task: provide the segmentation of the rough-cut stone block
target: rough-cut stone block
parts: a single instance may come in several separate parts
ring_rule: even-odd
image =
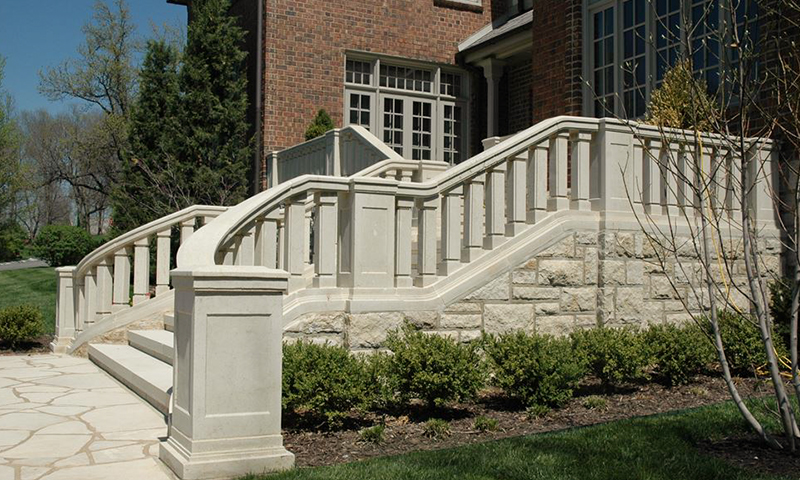
[[[288,333],[296,333],[305,335],[328,334],[338,334],[343,332],[345,328],[346,314],[339,312],[330,312],[328,313],[312,313],[301,316],[298,320],[294,322],[284,330]]]
[[[535,306],[535,313],[537,316],[544,315],[554,315],[559,313],[560,307],[559,303],[536,303]]]
[[[702,266],[696,262],[682,261],[675,265],[675,273],[674,275],[675,283],[680,284],[698,284],[702,279]]]
[[[533,270],[537,269],[538,265],[538,262],[536,258],[533,258],[528,260],[525,264],[523,264],[522,268],[526,269]]]
[[[444,313],[481,313],[482,309],[481,304],[477,303],[467,302],[460,302],[449,305],[445,308]]]
[[[650,260],[646,260],[642,262],[644,274],[665,274],[665,270],[661,263],[656,259],[652,259]]]
[[[544,257],[553,257],[572,258],[575,254],[575,244],[573,236],[571,235],[563,239],[538,254],[537,257],[543,258]]]
[[[599,262],[597,249],[586,247],[584,253],[584,265],[585,283],[588,285],[593,285],[597,284],[598,278],[598,270]]]
[[[599,274],[600,284],[604,286],[623,285],[626,283],[626,269],[625,262],[620,260],[601,260],[599,263]]]
[[[486,304],[484,307],[484,329],[487,333],[494,334],[501,334],[517,330],[532,331],[533,327],[533,312],[534,306],[530,304]]]
[[[437,330],[435,331],[424,331],[423,333],[427,335],[436,336],[453,340],[458,342],[459,336],[459,332],[455,331],[447,331]]]
[[[688,313],[678,313],[674,314],[669,314],[665,315],[666,323],[678,325],[688,324],[693,322],[693,317]]]
[[[763,265],[761,265],[762,271],[762,275],[779,276],[781,275],[781,260],[779,256],[773,255],[764,255],[760,257],[763,261]]]
[[[643,301],[640,315],[640,319],[642,323],[642,327],[644,327],[655,324],[659,324],[663,322],[663,302],[659,301]]]
[[[634,287],[624,288],[617,288],[616,295],[616,312],[619,314],[624,314],[628,315],[641,313],[643,308],[644,298],[644,288]]]
[[[432,329],[437,327],[439,317],[439,313],[435,311],[409,311],[405,312],[406,320],[417,327],[424,329]]]
[[[517,269],[512,272],[512,283],[519,285],[536,285],[536,270],[521,269]]]
[[[509,274],[505,273],[484,286],[473,292],[466,297],[466,300],[508,300],[510,296]]]
[[[594,287],[585,287],[581,288],[563,288],[560,300],[562,312],[573,312],[592,311],[596,310],[597,304],[597,293]]]
[[[679,300],[667,300],[659,302],[662,304],[664,312],[676,312],[683,311],[685,308],[684,303]]]
[[[626,285],[640,285],[644,283],[644,264],[641,260],[635,259],[637,260],[630,260],[626,262]]]
[[[597,314],[581,314],[575,316],[575,329],[588,329],[593,328],[598,326]]]
[[[380,313],[372,313],[350,314],[350,322],[348,334],[349,344],[350,348],[377,348],[381,347],[388,333],[401,327],[405,318],[404,314],[397,312],[384,312]]]
[[[575,321],[573,316],[565,316],[541,316],[536,318],[536,332],[539,334],[544,334],[558,336],[563,336],[567,335],[573,331],[575,326]]]
[[[617,256],[632,258],[641,258],[643,248],[642,235],[630,232],[617,232],[615,236],[615,251]]]
[[[597,245],[597,233],[593,232],[577,232],[575,235],[575,240],[576,244],[580,245],[591,246]]]
[[[674,289],[667,277],[659,275],[653,275],[650,277],[651,285],[650,297],[656,299],[673,299],[678,298]]]
[[[339,347],[344,345],[344,339],[342,335],[304,335],[300,336],[285,336],[282,343],[288,344],[292,344],[300,342],[316,344],[317,345],[326,345],[337,346]]]
[[[615,288],[600,288],[598,292],[597,299],[598,303],[597,308],[598,321],[602,324],[606,324],[615,320]]]
[[[459,342],[466,343],[471,342],[477,340],[481,338],[483,332],[480,330],[463,330],[459,332]]]
[[[545,287],[523,287],[515,286],[513,289],[513,295],[515,300],[552,300],[560,298],[561,292],[561,288]]]
[[[583,284],[583,262],[574,260],[556,260],[542,259],[539,265],[539,275],[538,282],[540,285],[561,286],[578,286]]]
[[[441,316],[440,324],[442,329],[467,329],[480,328],[481,326],[482,317],[480,313],[464,314],[454,314],[446,313]]]

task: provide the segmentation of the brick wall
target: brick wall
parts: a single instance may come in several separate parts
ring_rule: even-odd
[[[506,84],[506,92],[507,106],[505,119],[506,123],[501,126],[501,135],[513,134],[532,125],[532,112],[531,108],[532,96],[532,63],[528,61],[520,64],[507,67],[504,77]]]
[[[582,112],[581,71],[582,2],[578,0],[537,0],[534,4],[534,17],[532,29],[533,40],[532,55],[532,119],[533,123],[555,116],[567,114],[579,116]]]
[[[359,0],[265,0],[263,141],[265,151],[282,148],[302,141],[304,131],[318,108],[326,108],[339,126],[343,119],[343,87],[345,50],[354,50],[399,56],[424,61],[453,64],[458,43],[490,21],[493,15],[499,14],[498,0],[484,0],[484,8],[478,11],[438,0],[386,0],[378,2]]]

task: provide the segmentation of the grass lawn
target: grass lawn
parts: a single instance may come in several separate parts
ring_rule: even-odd
[[[758,474],[736,468],[725,462],[699,453],[695,446],[698,441],[719,439],[747,431],[742,421],[731,402],[707,407],[662,415],[636,418],[601,425],[532,436],[515,438],[445,450],[421,452],[329,467],[299,469],[275,476],[248,476],[246,480],[333,479],[394,479],[467,480],[502,479],[506,480],[619,479],[677,480],[682,479],[752,480],[787,478]]]
[[[48,267],[6,271],[0,272],[0,308],[18,304],[29,303],[41,307],[44,318],[46,333],[50,334],[54,333],[55,326],[55,309],[57,280],[54,268]]]

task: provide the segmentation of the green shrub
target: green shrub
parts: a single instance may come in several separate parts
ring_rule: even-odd
[[[365,379],[367,391],[367,396],[370,410],[386,410],[396,405],[399,388],[398,381],[392,370],[392,357],[385,353],[379,352],[368,356],[363,357],[365,372]]]
[[[450,423],[442,419],[430,419],[424,424],[423,431],[424,436],[436,440],[441,440],[451,435]]]
[[[780,341],[783,346],[788,350],[790,346],[791,322],[792,286],[790,280],[777,280],[769,283],[770,299],[770,310],[773,323],[776,343]]]
[[[381,424],[365,428],[359,431],[359,437],[360,441],[368,443],[379,444],[384,441],[385,425]]]
[[[495,431],[498,429],[499,424],[496,419],[485,416],[477,416],[474,421],[474,429],[480,432]]]
[[[15,222],[8,222],[0,224],[0,262],[12,261],[21,258],[27,237],[26,233],[20,225]]]
[[[589,372],[596,376],[605,385],[635,381],[647,378],[646,371],[648,364],[648,357],[641,334],[633,328],[613,328],[599,327],[586,330],[580,330],[573,333],[572,338],[574,347],[578,356],[586,359]]]
[[[44,328],[43,317],[40,309],[35,306],[27,304],[12,306],[0,309],[0,340],[4,341],[13,349],[18,348],[23,342],[30,341],[38,337],[44,333]]]
[[[533,405],[526,408],[525,412],[528,419],[531,420],[537,419],[546,416],[550,412],[551,408],[547,406],[543,405]]]
[[[465,400],[473,397],[484,384],[484,371],[483,364],[478,355],[476,344],[460,344],[450,338],[427,334],[414,328],[411,324],[407,324],[399,331],[390,332],[385,345],[393,352],[388,367],[393,378],[392,383],[397,386],[400,400],[405,403],[411,398],[418,398],[425,402],[428,407],[440,407],[449,402]]]
[[[657,325],[650,328],[645,334],[645,339],[655,367],[655,372],[659,381],[671,386],[689,383],[693,376],[703,373],[715,357],[715,351],[712,344],[702,330],[695,325],[691,324],[681,327],[670,325]]]
[[[363,409],[369,402],[364,361],[360,357],[351,356],[347,349],[335,346],[300,342],[292,344],[285,344],[283,348],[283,393],[282,400],[284,409],[308,414],[323,421],[330,427],[339,427],[350,411]]]
[[[530,335],[520,332],[498,336],[485,336],[485,350],[490,363],[495,382],[510,397],[519,401],[527,406],[555,407],[563,404],[571,398],[573,390],[584,375],[585,367],[583,362],[575,353],[569,340],[534,334]]]
[[[51,266],[75,265],[93,249],[94,242],[91,236],[82,228],[68,225],[48,225],[41,229],[34,242],[34,251],[37,257],[45,261]]]
[[[601,410],[605,410],[607,407],[607,401],[604,397],[596,395],[591,395],[583,399],[582,404],[584,408],[592,410],[594,409]]]
[[[702,131],[707,131],[721,115],[719,107],[714,98],[708,94],[708,89],[705,81],[696,77],[693,72],[691,61],[687,60],[682,60],[665,72],[663,83],[651,95],[646,114],[646,122],[661,127],[688,129],[696,128]]]
[[[335,125],[332,119],[325,109],[320,109],[311,123],[307,128],[305,135],[306,142],[307,141],[323,135],[327,132],[335,128]]]
[[[728,362],[732,372],[739,375],[749,375],[768,363],[759,327],[753,320],[746,316],[726,311],[721,311],[718,316],[718,321],[723,344]],[[779,342],[773,342],[779,356],[786,356],[786,348]],[[710,324],[706,323],[706,329],[710,333]]]

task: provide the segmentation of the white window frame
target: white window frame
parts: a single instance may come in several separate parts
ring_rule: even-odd
[[[584,0],[583,5],[583,68],[583,110],[585,115],[590,116],[599,115],[595,110],[594,69],[595,64],[594,51],[594,14],[614,5],[614,69],[615,115],[622,117],[628,116],[625,107],[622,61],[624,60],[624,0]],[[645,27],[646,37],[645,52],[645,103],[649,101],[652,92],[660,82],[656,80],[657,64],[656,29],[657,25],[656,0],[645,0],[646,4]],[[723,50],[723,46],[729,43],[730,30],[725,30],[726,37],[720,42],[718,64],[714,67],[719,73],[719,89],[724,87],[726,68],[726,54]],[[687,28],[685,24],[686,16],[681,12],[680,19],[680,40],[678,48],[682,50],[686,48],[687,42],[686,36]],[[719,10],[718,28],[731,24],[730,14],[720,3]],[[679,0],[683,9],[691,16],[692,0]],[[699,70],[695,65],[696,72],[709,70],[708,65]]]
[[[449,65],[413,61],[403,58],[366,54],[362,52],[348,52],[345,56],[345,75],[347,60],[352,60],[371,63],[372,69],[369,85],[344,82],[344,126],[350,125],[350,94],[370,94],[371,109],[369,130],[379,139],[383,141],[383,98],[402,98],[404,102],[404,140],[402,157],[412,159],[412,114],[413,100],[428,101],[432,103],[432,126],[431,159],[444,161],[444,105],[461,106],[461,143],[460,162],[467,159],[471,156],[469,136],[470,127],[469,108],[470,77],[466,72]],[[426,92],[380,86],[380,72],[382,64],[387,65],[427,70],[432,72],[432,85],[431,92]],[[456,74],[461,77],[460,93],[458,97],[442,94],[441,87],[442,72]]]

